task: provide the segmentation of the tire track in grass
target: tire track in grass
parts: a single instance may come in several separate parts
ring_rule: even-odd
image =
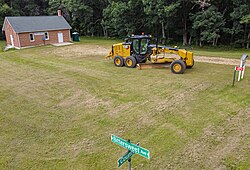
[[[195,63],[196,62],[202,62],[207,63],[216,64],[231,65],[236,66],[240,65],[240,58],[238,59],[231,59],[219,57],[214,57],[198,56],[194,56]],[[246,66],[249,67],[250,67],[250,62],[248,59],[247,62]]]

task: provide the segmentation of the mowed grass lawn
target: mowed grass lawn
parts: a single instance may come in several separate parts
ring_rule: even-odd
[[[196,63],[193,69],[187,71],[182,75],[172,74],[169,69],[156,69],[142,70],[114,67],[112,60],[104,61],[105,48],[113,43],[113,40],[106,41],[102,40],[86,44],[82,42],[72,46],[62,47],[47,46],[6,52],[0,54],[0,169],[82,169],[87,170],[106,169],[117,169],[117,160],[127,151],[121,147],[111,142],[110,135],[114,134],[124,139],[130,139],[134,143],[139,142],[141,146],[150,150],[152,159],[148,160],[138,155],[132,156],[132,169],[139,169],[238,169],[248,169],[250,160],[250,89],[250,68],[246,69],[245,79],[232,87],[233,66],[200,63]],[[126,164],[120,169],[128,169]]]

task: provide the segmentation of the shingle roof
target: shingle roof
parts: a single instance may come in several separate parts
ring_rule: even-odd
[[[6,20],[8,20],[15,32],[18,33],[29,32],[54,30],[71,29],[72,29],[70,25],[68,23],[64,18],[63,16],[22,16],[18,17],[6,17]],[[5,29],[3,25],[3,30]]]

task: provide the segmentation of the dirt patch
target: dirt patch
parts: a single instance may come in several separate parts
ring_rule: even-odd
[[[157,122],[153,116],[150,112],[145,112],[144,114],[137,117],[137,130],[142,130],[148,127],[153,126],[157,123]]]
[[[162,125],[162,128],[169,129],[173,131],[179,136],[183,138],[186,138],[187,136],[186,132],[180,128],[175,125],[171,123],[166,123]]]
[[[214,57],[198,56],[194,56],[194,60],[197,62],[211,63],[216,64],[231,65],[237,66],[240,65],[240,59],[230,59],[226,58]],[[248,59],[246,65],[248,67],[250,67],[250,62]]]
[[[78,90],[70,96],[62,100],[58,105],[59,106],[65,108],[75,107],[80,106],[84,106],[88,108],[96,108],[100,106],[109,106],[110,104],[110,102],[109,101],[105,101],[102,99],[100,99],[90,93],[86,91],[80,90]]]
[[[83,94],[84,93],[80,90],[77,90],[73,95],[68,97],[60,102],[58,105],[58,106],[68,108],[76,104],[80,98]]]
[[[108,54],[111,49],[107,49],[107,48],[97,45],[75,45],[73,46],[68,46],[61,48],[56,48],[53,52],[55,55],[60,56],[64,58],[79,58],[84,57],[97,55],[100,56],[104,56],[108,55]]]
[[[70,155],[74,158],[75,158],[82,152],[92,153],[96,151],[93,148],[94,144],[94,141],[90,139],[86,139],[85,137],[85,139],[73,143],[69,143],[64,149],[66,149],[62,152],[69,153],[70,153]]]
[[[114,117],[118,117],[120,112],[122,111],[129,110],[131,107],[132,109],[133,103],[132,102],[128,102],[130,103],[120,105],[113,108],[110,108],[112,109],[108,112],[110,116]]]
[[[160,101],[156,100],[156,104],[154,105],[157,106],[152,109],[158,111],[156,112],[166,111],[164,110],[172,111],[176,108],[177,102],[179,106],[182,103],[186,103],[183,101],[188,101],[190,96],[194,95],[210,87],[210,85],[208,84],[202,83],[191,87],[188,89],[187,89],[181,93],[180,93],[177,95],[172,95],[168,98]],[[187,116],[189,115],[185,115],[185,117]],[[181,103],[179,102],[182,101]]]

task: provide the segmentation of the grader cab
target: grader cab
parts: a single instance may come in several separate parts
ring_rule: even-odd
[[[151,67],[160,67],[158,66],[166,67],[170,66],[171,72],[178,74],[183,74],[186,68],[192,68],[194,64],[193,53],[186,50],[185,49],[173,48],[165,46],[160,46],[156,44],[150,44],[151,40],[151,36],[147,35],[136,35],[132,36],[123,43],[114,44],[108,56],[104,58],[112,58],[114,61],[114,65],[118,67],[122,67],[125,65],[126,67],[133,68],[137,66],[140,69],[146,68],[150,66]]]

